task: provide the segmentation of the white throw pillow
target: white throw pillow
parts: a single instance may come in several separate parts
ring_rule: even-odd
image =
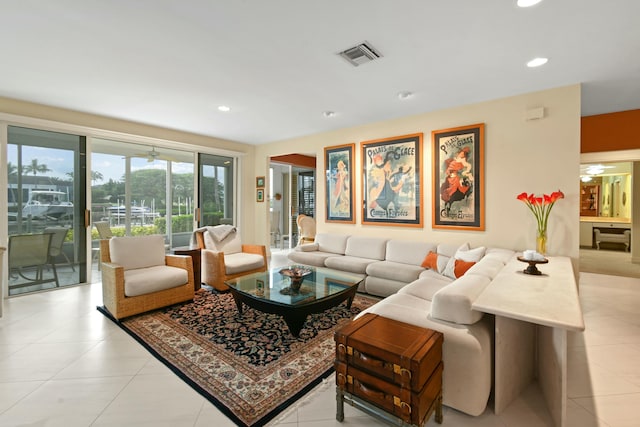
[[[480,247],[472,249],[464,249],[461,247],[455,253],[454,257],[450,258],[442,274],[453,279],[460,277],[484,256],[486,249],[485,247]],[[456,267],[458,267],[457,272]]]
[[[454,256],[454,258],[468,262],[477,262],[481,260],[484,255],[486,251],[486,247],[479,247],[474,249],[462,250],[458,249],[458,250]]]

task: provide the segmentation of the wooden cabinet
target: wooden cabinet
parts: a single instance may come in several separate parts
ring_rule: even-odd
[[[443,335],[438,332],[372,314],[366,314],[335,333],[336,346],[337,420],[344,420],[343,405],[345,401],[377,418],[395,425],[423,425],[434,411],[437,423],[442,423],[442,376],[443,372],[442,353]]]
[[[600,184],[582,184],[581,187],[581,195],[580,216],[599,216],[599,200]]]

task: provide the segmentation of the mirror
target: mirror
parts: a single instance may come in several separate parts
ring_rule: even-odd
[[[598,217],[627,219],[631,218],[630,204],[625,202],[631,193],[632,179],[632,162],[617,162],[612,163],[582,164],[580,174],[580,216],[585,217]]]

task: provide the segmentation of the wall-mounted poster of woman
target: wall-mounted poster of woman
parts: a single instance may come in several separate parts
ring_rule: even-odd
[[[414,134],[398,137],[362,142],[363,176],[363,204],[362,223],[370,225],[396,225],[422,227],[422,205],[421,201],[422,175],[420,170],[422,159],[422,134]]]
[[[326,189],[326,222],[334,222],[355,223],[354,204],[353,175],[353,162],[355,144],[347,144],[337,146],[325,147]]]
[[[432,224],[433,228],[439,228],[484,230],[484,177],[483,173],[484,163],[484,124],[477,124],[432,132],[433,162],[433,209]]]

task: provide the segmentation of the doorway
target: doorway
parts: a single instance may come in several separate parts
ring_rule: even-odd
[[[615,239],[603,239],[597,241],[596,237],[601,233],[621,235],[629,230],[632,238],[634,233],[632,221],[632,202],[634,198],[633,171],[635,162],[627,161],[604,161],[586,160],[583,154],[580,176],[580,252],[579,264],[581,272],[596,273],[632,277],[640,277],[640,264],[632,263],[632,255],[624,243],[616,243]]]
[[[299,235],[297,221],[298,215],[302,214],[316,218],[316,180],[315,157],[296,154],[271,157],[269,179],[269,207],[270,243],[271,252],[282,250],[290,250],[298,244]]]

